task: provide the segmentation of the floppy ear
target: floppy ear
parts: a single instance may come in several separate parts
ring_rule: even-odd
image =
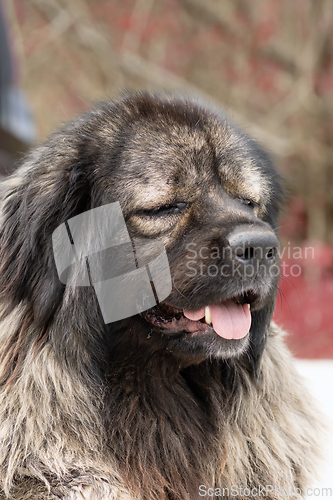
[[[90,203],[88,181],[81,165],[72,163],[67,167],[56,168],[57,157],[46,159],[54,164],[52,169],[47,168],[42,154],[38,156],[38,149],[30,157],[8,184],[13,185],[8,191],[4,201],[0,237],[0,294],[5,305],[5,313],[9,313],[15,306],[24,301],[33,314],[34,320],[37,324],[45,324],[58,306],[63,294],[64,288],[58,277],[53,256],[52,241],[52,232],[63,222],[74,215],[87,209]]]

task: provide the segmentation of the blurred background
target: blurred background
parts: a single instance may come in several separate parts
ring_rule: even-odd
[[[288,341],[295,355],[302,358],[333,358],[333,192],[333,124],[332,120],[333,64],[333,0],[222,0],[1,0],[12,68],[9,82],[16,89],[10,93],[12,103],[20,103],[17,132],[2,120],[2,136],[9,131],[17,141],[11,145],[11,154],[21,151],[28,145],[43,140],[58,126],[90,107],[93,101],[117,96],[124,89],[174,89],[200,96],[225,107],[230,117],[271,152],[279,168],[287,175],[290,197],[281,220],[280,232],[285,264],[274,319],[292,333]],[[4,53],[2,49],[1,76],[5,73]],[[12,168],[8,158],[3,163],[7,172]],[[4,103],[9,100],[5,92]]]
[[[46,138],[54,129],[89,108],[93,101],[117,96],[124,89],[155,89],[178,90],[199,96],[225,108],[231,119],[259,141],[273,156],[278,167],[287,177],[290,196],[285,206],[280,226],[283,267],[274,319],[290,332],[287,341],[298,362],[300,372],[311,381],[312,388],[329,414],[333,415],[333,176],[333,0],[85,0],[0,0],[0,173],[4,175],[14,169],[18,158],[23,151]],[[333,457],[329,471],[324,472],[319,484],[325,487],[332,486]]]

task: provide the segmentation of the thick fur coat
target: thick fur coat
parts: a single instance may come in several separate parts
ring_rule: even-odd
[[[313,480],[322,428],[315,406],[295,370],[280,328],[271,321],[279,278],[257,274],[253,277],[213,276],[197,272],[206,263],[229,266],[240,254],[229,257],[212,255],[211,249],[230,247],[230,234],[253,226],[273,240],[283,193],[280,178],[267,156],[256,143],[237,130],[222,114],[190,100],[145,94],[128,95],[117,102],[105,103],[55,134],[29,155],[14,175],[4,182],[0,242],[0,284],[2,311],[0,330],[0,435],[1,499],[30,500],[110,500],[196,500],[200,498],[241,498],[255,496],[260,487],[268,499],[301,498]],[[81,213],[119,200],[130,236],[161,240],[168,255],[173,287],[170,296],[156,309],[105,325],[93,286],[75,287],[75,271],[71,286],[60,282],[54,259],[51,236],[59,225]],[[207,305],[235,302],[238,308],[240,298],[251,305],[251,331],[242,339],[226,339],[217,335],[207,323],[185,319],[183,309],[197,310]],[[187,270],[186,252],[189,244],[202,245],[205,250]],[[264,267],[278,266],[278,256],[270,250]]]

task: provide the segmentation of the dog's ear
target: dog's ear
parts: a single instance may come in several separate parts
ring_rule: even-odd
[[[24,166],[8,183],[15,186],[8,189],[3,205],[3,209],[0,236],[0,294],[6,307],[5,313],[11,312],[19,303],[24,302],[32,312],[36,323],[45,324],[58,306],[63,294],[64,286],[58,278],[53,255],[52,242],[52,233],[60,224],[76,214],[88,209],[90,202],[89,195],[90,191],[87,178],[81,164],[70,163],[67,167],[63,165],[50,169],[45,165],[46,159],[36,151],[28,158]],[[55,156],[46,160],[55,163],[61,160]]]

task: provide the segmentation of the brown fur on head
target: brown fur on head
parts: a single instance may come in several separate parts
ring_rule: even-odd
[[[1,327],[0,459],[3,496],[12,494],[16,499],[92,498],[186,500],[200,499],[199,486],[210,488],[254,487],[274,485],[278,488],[305,488],[311,477],[320,426],[308,397],[296,376],[280,330],[271,323],[279,277],[268,270],[277,265],[276,221],[283,193],[281,181],[270,160],[256,143],[237,130],[224,116],[190,100],[141,93],[131,95],[112,103],[106,103],[58,132],[28,156],[17,173],[6,182],[0,237],[0,289],[3,313]],[[93,286],[66,286],[58,277],[51,236],[58,227],[79,214],[119,201],[131,240],[150,239],[162,242],[167,254],[173,286],[170,295],[154,308],[119,321],[105,324]],[[251,303],[251,331],[240,340],[228,339],[216,334],[211,326],[186,319],[182,311],[231,301]],[[251,247],[244,253],[235,252],[230,242],[254,231],[258,240],[270,241],[263,260],[251,255],[259,266],[254,276],[245,275]],[[210,276],[201,271],[204,265],[228,268],[226,275]],[[188,249],[205,248],[191,264],[189,274]],[[242,273],[233,275],[230,270],[240,260]],[[275,492],[267,492],[267,498],[284,498]],[[72,285],[78,277],[73,270]],[[95,235],[86,234],[88,243]]]

